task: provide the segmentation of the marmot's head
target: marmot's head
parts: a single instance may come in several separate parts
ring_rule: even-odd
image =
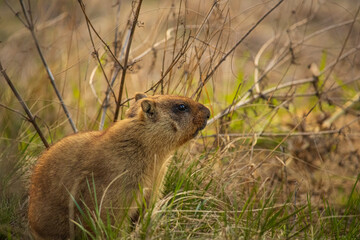
[[[145,122],[145,127],[154,132],[159,138],[159,140],[169,141],[170,139],[175,142],[176,147],[183,144],[196,136],[200,130],[204,129],[210,116],[210,110],[203,105],[191,99],[186,97],[166,95],[162,95],[148,96],[142,93],[138,93],[135,97],[135,103],[127,110],[126,115],[127,118],[132,118],[136,117]]]

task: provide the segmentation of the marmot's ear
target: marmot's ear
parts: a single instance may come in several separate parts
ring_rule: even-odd
[[[154,116],[155,110],[156,105],[154,101],[146,99],[142,101],[141,102],[141,106],[142,110],[146,113],[149,118],[150,116],[150,118]]]
[[[148,96],[146,94],[142,93],[136,93],[135,96],[135,101],[137,101],[143,98],[146,98]]]

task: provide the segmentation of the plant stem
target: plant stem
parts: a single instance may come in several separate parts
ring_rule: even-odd
[[[41,59],[44,66],[49,77],[52,86],[58,98],[65,113],[72,128],[75,133],[77,132],[77,129],[72,119],[68,110],[67,109],[66,105],[65,105],[60,93],[57,88],[54,77],[49,67],[41,50],[39,43],[35,34],[34,25],[32,19],[31,13],[30,11],[26,11],[25,6],[23,2],[23,0],[20,0],[20,2],[26,21],[28,25],[26,26],[29,30],[30,31]]]
[[[192,98],[196,96],[197,94],[197,100],[200,96],[201,90],[203,86],[207,83],[212,76],[219,67],[226,59],[231,53],[235,51],[235,50],[250,34],[263,20],[281,4],[284,0],[281,0],[275,5],[258,20],[246,33],[230,50],[226,53],[214,67],[210,73],[205,77],[204,81],[201,82],[200,85],[194,93],[193,92]]]
[[[114,118],[114,122],[116,122],[118,119],[121,103],[121,102],[123,91],[125,80],[126,73],[128,64],[128,59],[130,51],[132,41],[135,30],[138,20],[138,18],[142,2],[142,0],[140,0],[136,10],[132,24],[130,36],[129,41],[127,47],[126,53],[125,53],[123,69],[121,79],[119,91]]]
[[[46,148],[49,148],[49,145],[47,141],[39,127],[36,122],[35,118],[17,90],[13,84],[11,80],[6,73],[6,71],[4,70],[2,65],[0,61],[0,70],[3,76],[10,87],[14,94],[25,111],[28,117],[27,120],[31,122],[34,127],[36,131],[40,137]]]

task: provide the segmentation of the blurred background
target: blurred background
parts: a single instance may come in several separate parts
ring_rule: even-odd
[[[7,74],[30,109],[47,141],[51,144],[74,132],[55,93],[35,43],[37,41],[46,62],[53,75],[55,83],[77,129],[83,131],[106,129],[114,121],[117,103],[120,107],[119,120],[123,117],[136,91],[151,94],[173,94],[191,97],[211,108],[212,116],[208,126],[198,138],[178,151],[182,163],[174,160],[173,166],[199,161],[198,169],[207,168],[225,192],[240,198],[255,184],[266,192],[279,185],[282,190],[278,197],[282,203],[291,196],[291,202],[298,203],[309,201],[317,206],[324,206],[324,199],[341,208],[354,186],[359,169],[359,145],[360,29],[359,2],[351,0],[286,0],[262,20],[264,16],[278,1],[223,0],[219,1],[187,0],[176,1],[154,0],[142,2],[136,26],[132,29],[139,2],[119,0],[60,1],[31,0],[23,2],[27,15],[34,25],[34,36],[29,29],[20,1],[0,1],[0,61]],[[5,232],[21,232],[26,224],[27,184],[31,168],[45,147],[30,122],[23,117],[24,111],[3,77],[0,76],[0,157],[1,225]],[[118,99],[122,81],[124,85],[120,102]],[[127,67],[125,76],[118,63]],[[126,59],[129,44],[130,50]]]

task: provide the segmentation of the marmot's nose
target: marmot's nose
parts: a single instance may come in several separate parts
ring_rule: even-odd
[[[205,107],[204,106],[205,110],[204,108],[205,112],[206,115],[205,115],[208,120],[210,118],[210,114],[211,114],[209,109]]]
[[[199,110],[199,114],[195,120],[197,121],[201,121],[199,122],[201,125],[198,130],[201,130],[205,128],[207,124],[207,121],[210,117],[210,110],[206,107],[203,105],[201,103],[198,109]],[[205,118],[207,119],[204,119]]]
[[[210,110],[206,107],[204,105],[200,104],[199,108],[199,112],[201,112],[201,117],[205,117],[207,119],[211,118],[210,117]]]

